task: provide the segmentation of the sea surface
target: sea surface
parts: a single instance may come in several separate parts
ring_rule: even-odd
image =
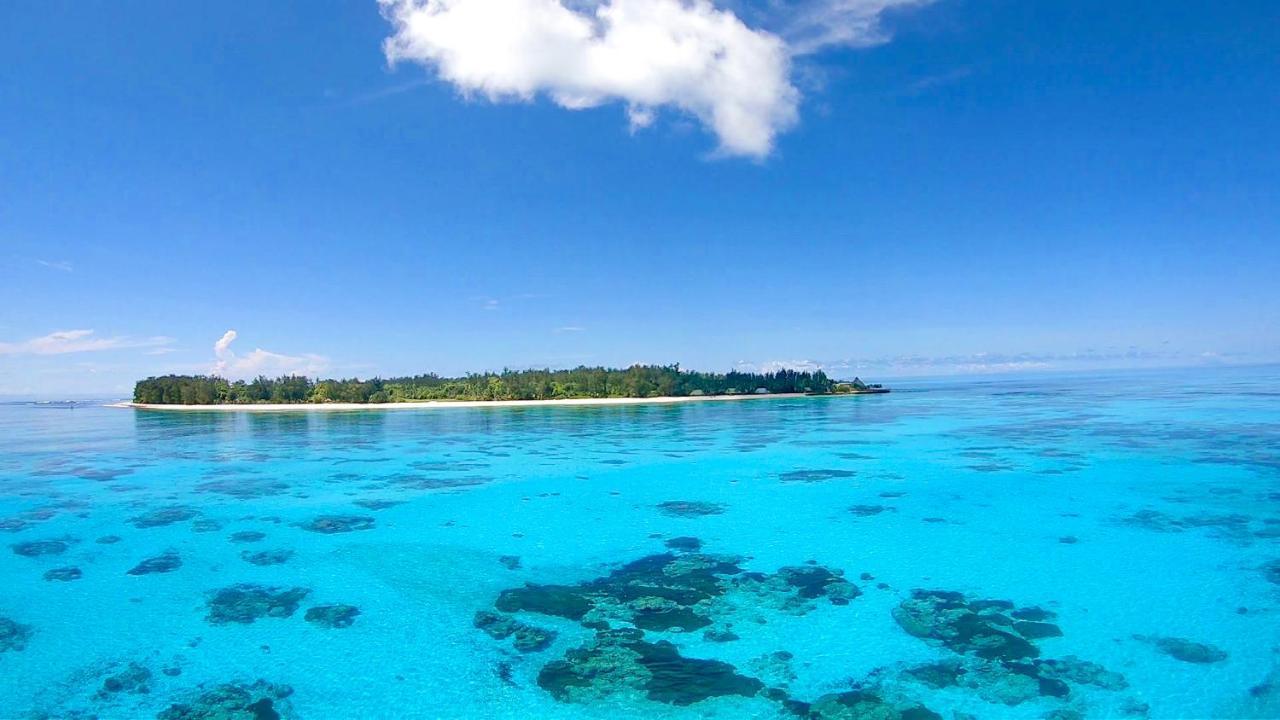
[[[892,395],[613,407],[496,408],[334,413],[179,413],[106,408],[0,407],[0,716],[8,718],[797,718],[1280,718],[1280,369],[1273,367],[939,382],[899,382]]]

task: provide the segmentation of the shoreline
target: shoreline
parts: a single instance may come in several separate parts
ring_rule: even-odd
[[[825,395],[809,395],[802,393],[780,393],[763,395],[669,396],[646,398],[584,398],[537,400],[465,400],[453,401],[445,400],[411,401],[384,403],[322,403],[185,405],[124,402],[109,404],[105,407],[141,410],[219,412],[301,412],[368,411],[422,409],[503,407],[565,407],[629,405],[779,399],[790,399],[812,397],[835,397],[876,393],[848,393]]]

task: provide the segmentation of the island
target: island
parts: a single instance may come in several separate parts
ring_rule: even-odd
[[[152,377],[136,382],[131,407],[175,406],[180,407],[350,406],[428,404],[521,404],[532,403],[595,404],[791,396],[877,394],[889,392],[880,385],[868,385],[856,378],[851,382],[835,382],[822,371],[781,370],[764,373],[743,372],[711,373],[685,370],[678,365],[636,365],[623,369],[584,366],[565,370],[543,369],[478,373],[455,377],[427,374],[395,378],[349,379],[314,379],[299,375],[231,381],[215,375],[171,375]]]

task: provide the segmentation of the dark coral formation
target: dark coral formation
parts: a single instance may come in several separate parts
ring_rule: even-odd
[[[783,473],[779,475],[779,480],[785,483],[792,483],[797,482],[806,483],[823,482],[828,480],[853,477],[857,475],[855,471],[832,469],[816,469],[814,470],[798,470]]]
[[[192,531],[198,533],[219,532],[223,527],[223,523],[214,519],[202,518],[193,521],[191,527]]]
[[[860,504],[849,507],[849,512],[859,517],[868,517],[877,515],[887,511],[892,512],[896,512],[896,507],[873,504]]]
[[[13,518],[4,518],[0,519],[0,531],[7,532],[18,532],[28,527],[29,523],[25,520],[15,517]]]
[[[0,653],[11,651],[20,651],[24,650],[33,632],[31,626],[19,623],[9,618],[0,616]]]
[[[740,639],[726,619],[745,595],[752,607],[768,607],[797,614],[810,611],[820,599],[840,606],[859,596],[861,591],[838,572],[812,562],[767,573],[744,571],[739,558],[700,553],[701,542],[694,538],[677,538],[667,541],[672,551],[647,556],[623,565],[604,576],[571,585],[529,584],[501,592],[495,601],[496,612],[482,610],[475,615],[475,626],[499,640],[515,636],[517,650],[543,650],[554,636],[504,613],[535,613],[572,620],[596,632],[592,639],[542,668],[537,683],[561,701],[585,701],[619,692],[643,692],[650,700],[683,706],[722,695],[759,696],[789,708],[800,707],[780,686],[767,690],[760,679],[743,675],[728,663],[683,657],[674,644],[646,639],[646,632],[686,633],[700,630],[708,642],[729,642]],[[765,658],[779,667],[776,684],[784,687],[790,676],[790,652],[778,651]]]
[[[372,529],[375,525],[375,518],[367,516],[339,515],[323,515],[300,525],[301,528],[312,532],[327,534],[342,533]]]
[[[512,636],[514,648],[523,653],[542,651],[549,647],[556,637],[556,632],[521,622],[507,615],[481,610],[476,613],[473,622],[474,626],[498,641]]]
[[[895,619],[908,634],[937,642],[958,654],[971,654],[987,660],[1017,661],[1040,656],[1032,640],[1061,634],[1057,627],[1047,622],[1016,619],[1018,612],[1028,618],[1027,608],[1019,612],[1011,602],[1000,600],[969,600],[962,593],[936,590],[916,590],[892,612]],[[1052,616],[1047,611],[1037,609],[1028,616],[1048,619]]]
[[[229,541],[233,543],[241,544],[258,542],[266,538],[266,534],[259,531],[239,531],[234,533],[229,537]]]
[[[288,698],[294,693],[291,687],[258,680],[250,684],[242,683],[224,683],[207,690],[196,690],[188,700],[174,703],[157,715],[157,720],[291,720],[296,717]]]
[[[351,626],[354,622],[356,617],[360,615],[360,611],[356,606],[341,604],[315,606],[308,609],[305,615],[305,621],[326,628],[345,628]]]
[[[942,716],[922,705],[911,703],[895,704],[868,690],[857,689],[840,693],[823,696],[806,708],[792,708],[801,711],[796,713],[817,720],[942,720]]]
[[[245,550],[240,553],[241,559],[249,563],[260,566],[269,566],[283,564],[293,557],[294,551],[287,549],[274,549],[255,552]]]
[[[1228,654],[1224,651],[1211,645],[1176,637],[1135,635],[1134,639],[1151,644],[1160,652],[1183,662],[1198,664],[1209,664],[1227,660]]]
[[[115,544],[121,541],[123,539],[116,535],[107,535],[98,538],[94,541],[98,544],[108,545]]]
[[[29,541],[11,545],[12,550],[15,554],[26,557],[37,557],[62,554],[69,548],[73,541],[66,539],[51,539],[47,540]]]
[[[503,555],[498,558],[499,563],[509,570],[517,570],[521,568],[521,561],[519,556],[509,555]]]
[[[237,623],[248,624],[265,617],[283,618],[292,616],[310,591],[305,588],[280,588],[244,583],[214,591],[207,600],[208,613],[206,619],[209,623],[218,624]]]
[[[687,537],[684,536],[671,538],[665,541],[665,546],[670,549],[683,552],[696,552],[702,549],[702,541],[695,537]]]
[[[73,581],[81,578],[83,574],[81,570],[77,567],[62,567],[48,570],[43,575],[44,580],[49,581]]]
[[[718,503],[699,501],[666,501],[656,505],[661,513],[675,517],[697,517],[722,514],[726,510],[726,506]]]
[[[1089,685],[1112,691],[1125,689],[1128,685],[1123,676],[1099,665],[1070,656],[1058,659],[1041,659],[1037,641],[1063,634],[1053,622],[1057,616],[1051,611],[1035,606],[1019,608],[1009,601],[971,599],[958,592],[931,590],[916,590],[893,611],[894,618],[907,633],[947,648],[960,656],[906,669],[902,674],[903,678],[934,688],[962,687],[989,702],[1013,706],[1038,698],[1066,699],[1072,696],[1072,685]]]
[[[195,487],[196,492],[221,494],[242,500],[255,499],[282,494],[290,488],[289,484],[283,481],[259,477],[225,477],[205,482]]]
[[[1280,560],[1274,560],[1263,566],[1262,570],[1264,578],[1270,583],[1280,585]]]
[[[815,565],[782,568],[775,574],[742,571],[737,558],[694,553],[665,553],[644,557],[620,567],[608,575],[574,585],[528,585],[503,591],[494,604],[502,612],[531,612],[566,618],[593,627],[612,621],[626,622],[645,631],[690,632],[712,625],[711,610],[715,601],[732,591],[751,593],[769,600],[769,604],[799,612],[807,611],[814,599],[825,598],[833,604],[845,604],[861,591],[837,572]]]
[[[133,576],[139,576],[156,573],[166,573],[174,571],[182,567],[182,561],[178,552],[174,550],[168,550],[160,555],[144,559],[126,573]]]
[[[165,526],[193,519],[199,516],[199,512],[193,508],[182,506],[171,506],[163,508],[159,508],[134,517],[128,521],[136,527],[142,529]]]
[[[121,693],[134,694],[148,694],[151,689],[150,684],[153,674],[148,668],[135,662],[131,661],[123,669],[105,678],[102,686],[98,693],[98,697],[102,698]]]
[[[550,662],[542,668],[537,679],[538,685],[562,702],[582,701],[628,689],[643,691],[650,700],[676,705],[685,706],[713,697],[735,695],[750,697],[760,692],[764,686],[759,680],[738,674],[732,665],[720,661],[684,658],[670,642],[646,642],[640,630],[627,629],[601,631],[585,645],[568,651],[562,660]]]
[[[376,511],[387,509],[404,503],[398,500],[374,499],[362,499],[354,501],[355,505],[371,510]]]

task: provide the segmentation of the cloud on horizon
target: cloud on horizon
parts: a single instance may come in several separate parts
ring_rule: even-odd
[[[318,376],[329,369],[329,358],[315,354],[289,355],[268,351],[258,348],[245,355],[238,355],[230,347],[239,335],[235,330],[228,330],[214,345],[215,362],[211,370],[211,374],[234,380],[249,379],[262,375],[273,377],[284,375],[295,375]]]
[[[717,137],[720,154],[761,159],[771,154],[777,135],[797,124],[800,93],[791,80],[792,58],[835,46],[866,47],[889,41],[879,19],[890,8],[928,4],[931,0],[802,0],[783,7],[771,4],[761,20],[777,30],[749,27],[737,14],[702,0],[379,0],[382,12],[395,29],[383,46],[389,63],[408,61],[426,66],[469,98],[479,96],[493,102],[529,101],[544,95],[563,108],[577,110],[618,102],[625,105],[632,132],[650,126],[665,107],[694,117]]]
[[[154,348],[166,346],[173,342],[171,338],[160,336],[145,338],[134,338],[126,336],[102,337],[95,337],[92,329],[58,330],[46,335],[22,341],[9,343],[0,342],[0,355],[56,355],[72,353],[107,351],[134,348]]]

